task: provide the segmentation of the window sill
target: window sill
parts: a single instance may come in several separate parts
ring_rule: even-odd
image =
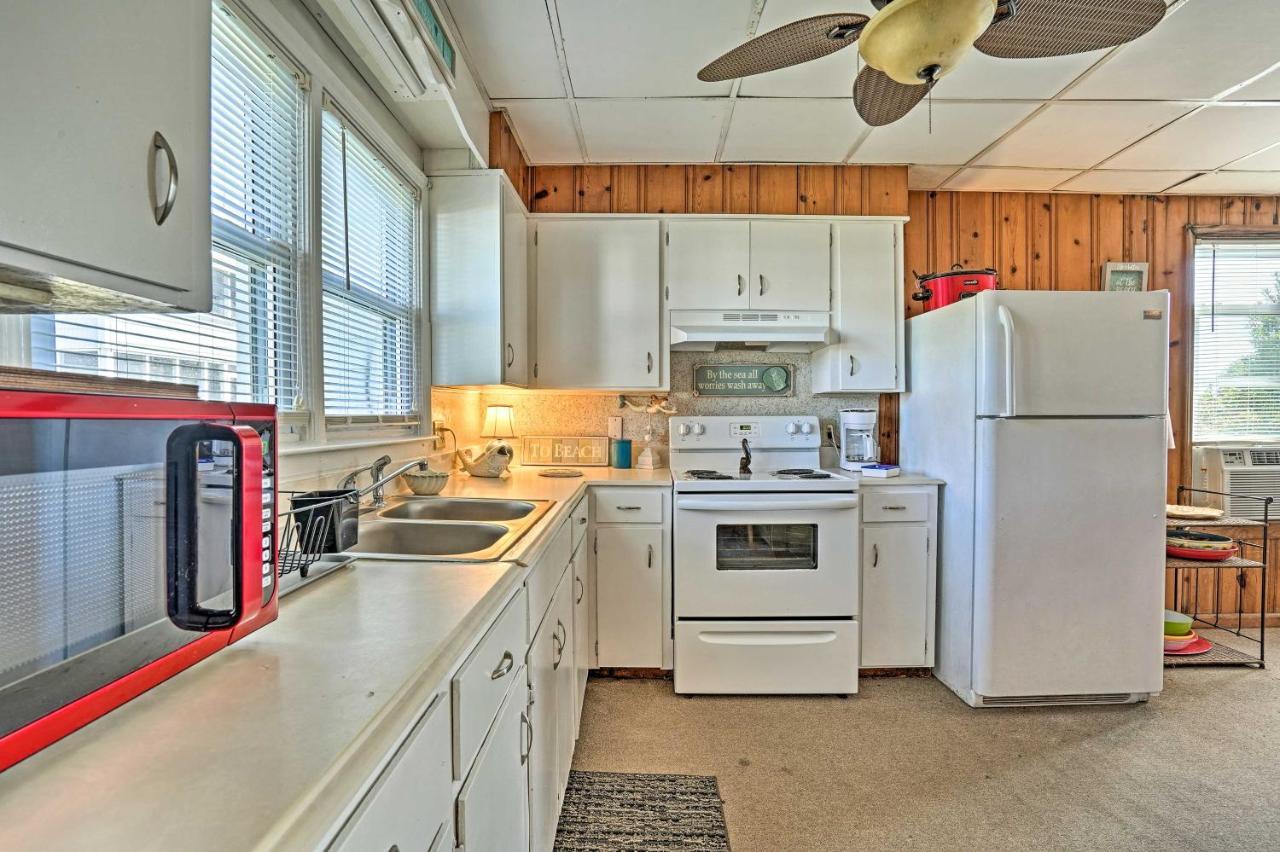
[[[369,438],[357,440],[290,446],[281,446],[278,450],[278,454],[283,457],[358,449],[381,446],[415,443],[436,442],[434,436],[424,435],[390,438]]]

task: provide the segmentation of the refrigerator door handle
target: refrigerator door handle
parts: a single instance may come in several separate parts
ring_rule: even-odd
[[[1017,410],[1015,360],[1016,327],[1011,313],[1005,305],[998,305],[997,310],[997,319],[1003,330],[1005,346],[1005,409],[1002,416],[1011,417],[1017,416]]]

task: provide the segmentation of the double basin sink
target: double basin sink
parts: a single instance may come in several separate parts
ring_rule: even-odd
[[[366,556],[375,555],[379,558],[480,562],[497,560],[552,508],[553,501],[479,498],[426,497],[404,496],[388,499],[386,507],[365,509],[359,523],[358,543],[346,551]]]

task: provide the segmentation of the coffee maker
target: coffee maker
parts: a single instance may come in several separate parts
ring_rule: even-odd
[[[843,409],[839,411],[840,468],[856,472],[865,464],[873,464],[878,463],[879,446],[877,432],[877,411],[873,409]]]

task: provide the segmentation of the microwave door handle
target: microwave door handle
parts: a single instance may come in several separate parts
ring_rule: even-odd
[[[170,620],[181,629],[204,632],[228,629],[261,610],[261,582],[262,559],[258,519],[261,509],[261,440],[251,427],[200,423],[180,427],[171,434],[166,446],[167,532],[166,565],[167,610]],[[236,445],[232,529],[236,537],[234,591],[232,609],[213,609],[199,605],[198,508],[200,496],[195,451],[199,441],[229,440]],[[256,507],[249,504],[256,494]]]

